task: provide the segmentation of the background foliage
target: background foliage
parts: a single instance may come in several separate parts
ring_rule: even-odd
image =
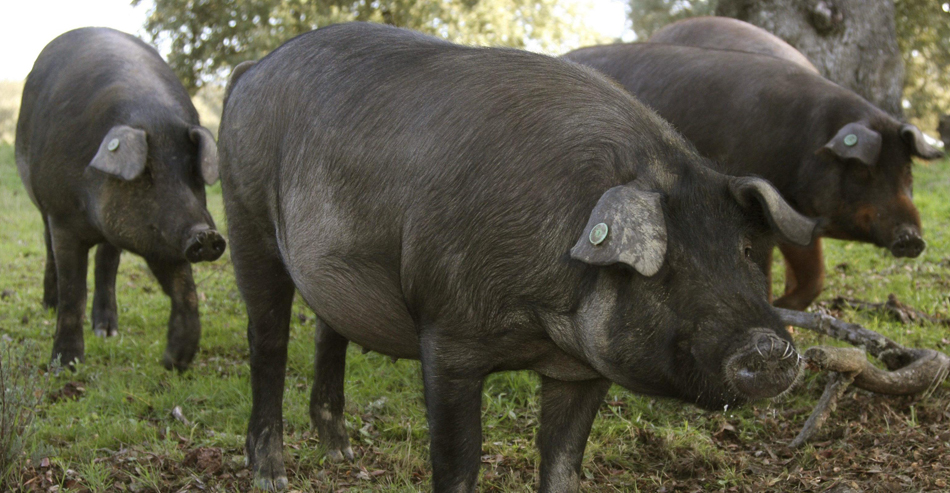
[[[448,1],[408,0],[221,0],[156,0],[145,26],[155,45],[170,47],[168,61],[192,94],[210,79],[223,77],[234,66],[244,60],[258,59],[294,36],[328,24],[355,20],[378,22],[409,28],[465,44],[506,46],[558,53],[572,47],[604,41],[582,21],[591,8],[587,0],[470,0]],[[134,6],[142,0],[133,0]]]

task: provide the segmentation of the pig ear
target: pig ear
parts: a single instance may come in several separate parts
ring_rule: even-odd
[[[922,133],[916,126],[906,123],[901,126],[900,133],[902,139],[908,144],[913,155],[927,160],[931,160],[939,158],[943,156],[943,152],[933,147],[927,143]]]
[[[217,147],[213,136],[209,130],[200,126],[192,126],[189,131],[189,136],[192,141],[198,145],[198,157],[201,174],[204,181],[207,185],[212,185],[217,181],[219,176],[218,169]]]
[[[110,129],[101,143],[97,153],[90,162],[89,167],[105,172],[127,181],[133,180],[140,175],[145,168],[147,153],[146,131],[122,125],[118,125]]]
[[[797,212],[785,201],[774,187],[764,179],[752,177],[732,177],[729,184],[730,191],[735,199],[743,206],[747,208],[753,206],[750,199],[754,198],[761,207],[767,218],[772,229],[781,235],[785,241],[802,246],[806,246],[810,244],[817,233],[818,221],[809,218]]]
[[[877,132],[860,123],[849,123],[841,128],[835,136],[824,146],[818,150],[817,154],[831,155],[843,161],[854,159],[859,161],[868,166],[874,165],[877,161],[881,150],[881,135]]]
[[[583,234],[571,250],[571,257],[593,265],[603,266],[620,262],[631,266],[644,276],[652,276],[660,269],[664,261],[667,245],[667,233],[659,193],[641,191],[628,186],[619,186],[611,189],[604,193],[592,212]]]

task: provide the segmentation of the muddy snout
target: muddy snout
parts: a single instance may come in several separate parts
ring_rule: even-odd
[[[753,332],[752,343],[742,348],[725,363],[725,376],[739,394],[750,400],[769,398],[777,396],[789,388],[797,379],[801,365],[801,359],[793,344],[765,329],[759,329]]]
[[[226,241],[216,230],[212,229],[207,226],[193,228],[186,237],[184,244],[184,253],[185,257],[189,262],[194,263],[204,261],[213,261],[219,258],[223,253],[226,247]]]
[[[913,258],[918,256],[922,253],[926,246],[925,241],[921,238],[920,231],[916,228],[909,226],[899,227],[895,232],[895,241],[890,245],[889,249],[895,257],[908,257]]]

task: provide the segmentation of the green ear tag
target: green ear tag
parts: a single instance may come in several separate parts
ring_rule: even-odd
[[[845,136],[843,141],[846,146],[850,147],[855,145],[858,141],[858,137],[854,134],[849,134]]]
[[[119,148],[120,144],[120,140],[118,138],[114,138],[108,143],[107,148],[110,151],[115,151]]]
[[[589,240],[594,246],[598,245],[604,241],[608,233],[608,226],[604,223],[597,223],[592,229],[589,235]]]

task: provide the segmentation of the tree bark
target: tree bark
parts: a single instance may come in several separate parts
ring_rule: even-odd
[[[901,104],[904,74],[904,67],[897,41],[895,23],[895,10],[893,0],[719,0],[717,15],[735,18],[759,26],[786,41],[804,54],[825,77],[855,92],[883,110],[900,119],[903,113]]]

